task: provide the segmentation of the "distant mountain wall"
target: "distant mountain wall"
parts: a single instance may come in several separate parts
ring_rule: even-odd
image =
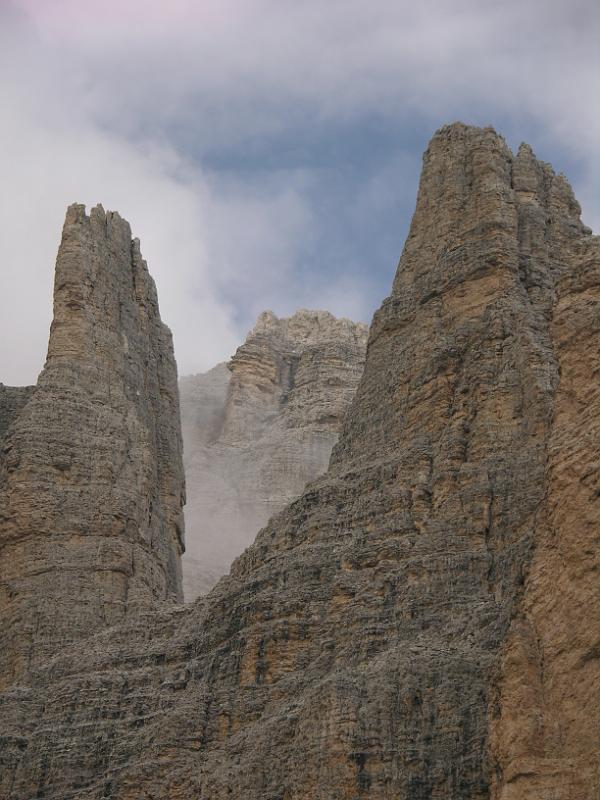
[[[188,601],[210,589],[229,569],[234,559],[250,544],[269,518],[302,492],[306,484],[325,471],[345,413],[351,402],[363,370],[368,326],[333,317],[329,312],[301,310],[289,318],[279,319],[270,312],[262,313],[252,331],[228,364],[221,364],[206,373],[180,379],[181,412],[187,489],[186,522],[186,552],[183,559],[184,595]]]

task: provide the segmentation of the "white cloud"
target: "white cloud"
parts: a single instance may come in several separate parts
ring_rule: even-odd
[[[344,0],[293,2],[289,0],[118,0],[89,5],[76,0],[21,0],[0,10],[0,88],[3,99],[0,130],[1,210],[0,379],[6,382],[32,382],[43,361],[50,313],[52,266],[66,204],[76,201],[117,209],[130,221],[158,285],[163,318],[173,329],[181,373],[201,369],[230,354],[257,312],[270,304],[279,315],[301,305],[326,306],[339,313],[369,318],[373,276],[366,264],[364,274],[303,270],[310,250],[317,259],[333,220],[317,215],[312,198],[327,190],[328,171],[309,162],[298,167],[298,142],[322,131],[352,132],[374,113],[383,125],[402,125],[405,137],[389,162],[365,178],[358,197],[347,198],[346,219],[366,235],[386,196],[392,201],[391,180],[402,179],[402,151],[417,159],[422,142],[412,131],[413,121],[431,130],[454,119],[507,126],[509,137],[528,133],[539,156],[577,166],[575,189],[584,205],[584,219],[597,230],[600,220],[597,144],[600,134],[598,35],[600,12],[594,0],[509,0],[501,4],[484,0],[425,0],[419,2]],[[245,163],[271,139],[280,145],[290,137],[297,145],[290,161],[250,170]],[[223,170],[214,166],[215,153],[234,161]]]
[[[119,209],[129,220],[136,235],[140,236],[159,288],[163,316],[172,322],[178,348],[189,363],[205,364],[234,346],[237,338],[226,303],[220,300],[212,278],[203,236],[203,185],[200,176],[193,175],[184,183],[172,175],[172,153],[156,150],[144,153],[129,144],[82,123],[62,125],[57,118],[48,124],[48,109],[41,97],[36,109],[19,109],[17,117],[4,118],[1,149],[12,154],[2,167],[5,186],[0,207],[5,230],[0,247],[4,274],[11,276],[1,295],[3,379],[15,382],[32,379],[42,364],[50,314],[53,258],[58,242],[65,207],[72,202],[84,202],[88,207],[100,201],[108,208]]]
[[[236,311],[224,295],[228,284],[239,283],[255,293],[276,268],[285,271],[296,230],[304,224],[306,212],[299,197],[289,187],[273,186],[268,193],[253,192],[230,181],[212,182],[197,165],[178,154],[167,142],[148,139],[134,142],[104,127],[77,106],[78,96],[65,73],[65,62],[36,51],[38,43],[23,27],[16,27],[11,41],[3,40],[3,67],[11,66],[10,96],[2,111],[0,143],[4,189],[0,203],[4,231],[0,244],[3,278],[0,299],[0,364],[4,383],[32,382],[43,364],[51,313],[53,265],[66,205],[83,201],[88,207],[101,201],[107,209],[117,209],[129,220],[158,285],[162,316],[172,327],[181,372],[205,370],[234,351],[250,321],[244,316],[242,330],[235,322]]]
[[[281,108],[293,115],[293,103],[312,108],[319,121],[402,102],[431,116],[446,115],[470,101],[493,113],[503,110],[538,115],[551,124],[553,133],[576,143],[597,141],[599,112],[596,98],[600,12],[594,0],[508,0],[501,4],[487,0],[423,0],[419,3],[394,0],[342,0],[293,2],[284,0],[172,0],[168,5],[160,0],[107,0],[96,8],[71,0],[43,3],[36,0],[23,0],[22,5],[31,9],[47,47],[60,49],[61,57],[79,66],[80,80],[91,94],[90,111],[113,124],[133,127],[131,116],[169,125],[174,116],[192,126],[205,144],[226,138],[243,142],[249,134],[263,134],[286,125]],[[201,110],[217,111],[215,119],[194,119]],[[392,116],[400,108],[387,109]]]

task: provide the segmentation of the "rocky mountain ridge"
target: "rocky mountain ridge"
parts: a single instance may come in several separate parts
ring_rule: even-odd
[[[580,222],[580,209],[567,182],[523,146],[515,157],[495,131],[456,124],[437,131],[426,152],[415,213],[392,290],[371,325],[365,369],[326,472],[266,526],[213,590],[193,605],[146,606],[138,613],[39,664],[1,694],[0,791],[11,800],[30,798],[268,798],[272,800],[533,800],[590,800],[600,793],[600,705],[597,700],[600,671],[599,497],[600,394],[595,383],[600,353],[600,241]]]
[[[264,312],[228,364],[221,364],[204,374],[181,378],[180,388],[187,494],[186,520],[187,548],[183,561],[184,593],[188,601],[207,591],[228,571],[233,561],[252,541],[271,516],[299,495],[307,483],[325,471],[344,415],[351,402],[363,370],[368,326],[333,317],[329,312],[300,310],[289,318],[278,319],[272,312]]]

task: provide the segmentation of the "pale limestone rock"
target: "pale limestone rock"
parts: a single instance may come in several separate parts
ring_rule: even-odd
[[[131,609],[156,599],[181,599],[180,555],[183,547],[183,478],[177,380],[170,332],[160,321],[155,288],[127,222],[98,206],[87,217],[83,205],[73,205],[68,209],[56,265],[53,319],[46,364],[35,388],[25,390],[28,401],[15,411],[4,435],[0,463],[0,685],[5,685],[68,643],[122,620]],[[8,390],[0,390],[0,409]]]
[[[228,365],[222,364],[204,374],[182,378],[180,384],[187,494],[186,519],[187,552],[183,560],[184,592],[188,601],[209,590],[273,515],[301,493],[305,485],[326,470],[332,448],[337,439],[341,421],[353,397],[364,366],[367,325],[335,318],[329,312],[301,310],[289,318],[279,319],[271,312],[264,312]]]
[[[33,798],[220,800],[590,800],[600,796],[600,676],[599,419],[600,243],[579,221],[579,208],[566,181],[524,147],[515,158],[495,131],[455,124],[437,132],[426,153],[415,214],[391,294],[377,313],[370,332],[365,371],[325,474],[269,523],[224,579],[204,598],[191,605],[148,610],[59,653],[0,695],[0,794],[12,800]]]
[[[16,387],[6,386],[0,382],[0,447],[14,418],[20,413],[30,398],[33,392],[35,387],[31,386],[23,387]]]

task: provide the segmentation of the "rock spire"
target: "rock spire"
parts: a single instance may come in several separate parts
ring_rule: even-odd
[[[118,214],[95,207],[88,218],[82,205],[68,208],[56,264],[53,317],[46,364],[37,384],[7,422],[0,458],[0,682],[6,684],[65,645],[124,619],[131,609],[155,599],[181,599],[180,555],[183,549],[183,477],[176,369],[170,333],[160,320],[155,287],[129,226]]]

